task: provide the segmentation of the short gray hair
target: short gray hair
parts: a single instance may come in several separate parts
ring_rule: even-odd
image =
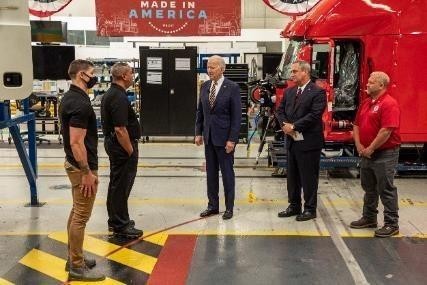
[[[375,71],[370,74],[370,76],[375,78],[378,81],[384,85],[384,87],[386,87],[388,86],[390,82],[390,78],[385,72],[379,71]]]
[[[292,63],[294,64],[298,64],[299,68],[300,66],[301,71],[303,71],[310,75],[311,70],[311,66],[310,65],[307,61],[301,60],[297,60]]]
[[[226,65],[225,60],[220,56],[218,55],[214,55],[208,58],[208,62],[210,61],[214,61],[218,62],[218,63],[221,67],[225,69]]]
[[[132,70],[132,67],[128,64],[124,62],[118,62],[114,64],[111,69],[111,74],[114,80],[120,79],[128,70]]]

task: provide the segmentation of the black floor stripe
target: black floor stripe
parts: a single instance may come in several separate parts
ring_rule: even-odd
[[[145,284],[149,278],[149,274],[135,269],[130,267],[128,267],[114,261],[106,259],[102,259],[98,261],[97,260],[97,264],[96,268],[101,272],[107,276],[115,280],[122,282],[126,284]]]
[[[133,244],[127,247],[127,248],[156,258],[159,256],[162,249],[162,246],[146,241],[142,240],[135,244]],[[93,235],[93,237],[112,243],[121,246],[123,246],[127,244],[132,241],[132,240],[115,237],[111,235],[101,235],[97,236]]]
[[[93,258],[97,261],[96,269],[107,276],[115,280],[122,282],[126,284],[144,284],[148,279],[149,275],[143,272],[133,268],[128,267],[119,263],[91,253],[85,251],[84,254],[86,257]],[[61,242],[48,238],[44,239],[37,248],[40,250],[58,257],[63,259],[67,259],[67,245]],[[94,236],[92,237],[99,238],[99,236]]]
[[[18,285],[25,284],[39,284],[48,285],[53,284],[58,285],[63,283],[42,273],[26,266],[19,263],[1,277],[11,282]]]
[[[68,248],[67,244],[65,244],[56,240],[48,238],[47,238],[41,242],[40,241],[40,245],[36,247],[38,249],[42,251],[50,254],[62,259],[66,260],[68,257]],[[84,256],[92,259],[96,259],[97,261],[103,258],[93,254],[86,251],[84,251]]]
[[[23,257],[32,249],[38,246],[42,240],[46,239],[46,235],[29,235],[27,236],[0,236],[0,277],[4,274],[10,269],[17,264],[19,260]]]

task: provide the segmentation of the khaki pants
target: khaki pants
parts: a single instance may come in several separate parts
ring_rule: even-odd
[[[63,163],[72,186],[72,191],[73,205],[69,217],[67,226],[68,236],[68,254],[71,267],[76,268],[82,267],[84,265],[83,246],[84,235],[86,224],[90,218],[94,203],[95,195],[88,197],[84,197],[80,190],[80,186],[82,175],[81,171],[68,162]],[[97,176],[97,171],[92,171],[93,174]]]

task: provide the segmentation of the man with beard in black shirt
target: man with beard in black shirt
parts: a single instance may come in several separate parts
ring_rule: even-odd
[[[90,218],[94,203],[98,185],[98,179],[97,175],[98,163],[97,146],[98,142],[96,117],[89,98],[87,91],[96,84],[97,79],[94,75],[94,66],[90,61],[82,60],[75,60],[70,64],[68,72],[72,82],[69,91],[65,93],[60,105],[59,111],[59,115],[64,144],[64,150],[66,155],[65,166],[66,172],[72,185],[72,191],[73,205],[70,214],[67,226],[68,234],[68,258],[65,268],[69,273],[69,280],[92,281],[97,281],[104,280],[105,276],[91,268],[96,265],[95,260],[83,257],[83,243],[86,224]]]
[[[108,221],[109,230],[118,236],[132,239],[142,236],[143,231],[135,228],[135,222],[130,219],[128,209],[128,200],[135,178],[137,172],[138,154],[138,140],[141,136],[141,129],[135,113],[127,97],[126,91],[133,83],[133,75],[132,68],[126,63],[117,63],[112,66],[111,72],[113,80],[112,84],[108,91],[103,95],[101,106],[101,113],[102,127],[105,138],[104,145],[110,161],[110,178],[107,201]]]

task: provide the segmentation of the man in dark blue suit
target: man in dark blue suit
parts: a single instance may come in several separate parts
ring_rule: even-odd
[[[291,79],[296,83],[295,87],[287,89],[283,100],[277,112],[278,119],[283,124],[282,129],[287,136],[288,161],[287,172],[287,186],[289,206],[286,210],[279,213],[278,217],[285,217],[296,216],[296,221],[304,221],[316,218],[317,196],[321,150],[324,144],[322,116],[326,106],[326,98],[325,91],[310,81],[310,73],[311,69],[309,63],[302,61],[297,61],[292,64]],[[304,196],[304,211],[302,212],[301,190],[303,190]]]
[[[207,193],[209,202],[207,209],[200,214],[201,217],[205,217],[219,213],[219,170],[221,170],[225,196],[226,210],[223,215],[224,220],[232,218],[233,214],[235,191],[235,176],[233,167],[234,161],[234,153],[235,147],[238,142],[238,138],[241,122],[242,111],[241,104],[240,90],[238,85],[224,77],[225,63],[222,57],[218,56],[213,56],[208,59],[207,69],[210,80],[202,84],[200,91],[200,97],[196,114],[195,135],[195,144],[199,146],[205,143],[205,152],[207,175]]]

